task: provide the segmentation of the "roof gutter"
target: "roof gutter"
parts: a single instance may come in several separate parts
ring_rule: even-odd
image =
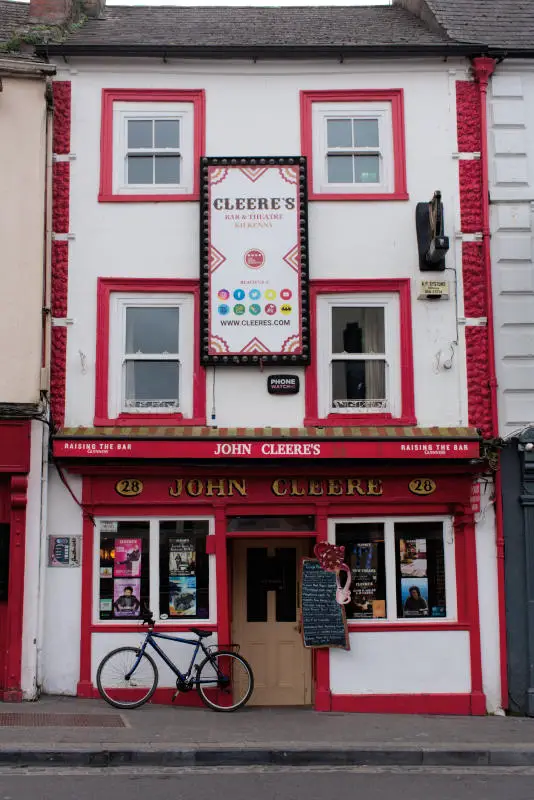
[[[287,59],[291,60],[314,59],[328,59],[343,60],[347,58],[382,58],[439,56],[444,57],[467,57],[481,54],[481,47],[468,44],[448,43],[432,45],[415,45],[341,46],[337,45],[292,47],[276,45],[272,46],[212,46],[208,45],[194,46],[118,44],[86,44],[53,43],[37,46],[36,51],[40,56],[84,56],[147,57],[194,59],[204,58],[221,59],[251,59],[258,60]]]

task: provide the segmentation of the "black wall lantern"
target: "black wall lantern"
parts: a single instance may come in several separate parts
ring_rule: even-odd
[[[449,238],[444,235],[444,220],[443,205],[441,201],[441,193],[438,189],[429,203],[418,203],[416,207],[416,226],[419,256],[419,266],[421,271],[445,271],[445,256],[449,249]]]

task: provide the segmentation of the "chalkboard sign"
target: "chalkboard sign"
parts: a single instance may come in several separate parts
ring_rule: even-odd
[[[310,648],[331,647],[350,648],[344,607],[336,601],[336,573],[324,571],[316,559],[303,559],[301,567],[301,600],[302,630],[304,646]]]

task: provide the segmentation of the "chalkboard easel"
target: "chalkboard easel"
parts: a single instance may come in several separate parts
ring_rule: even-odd
[[[350,646],[345,610],[336,600],[336,573],[324,570],[316,559],[304,558],[301,562],[300,605],[302,620],[302,632],[304,647],[311,648],[337,647],[349,650]]]

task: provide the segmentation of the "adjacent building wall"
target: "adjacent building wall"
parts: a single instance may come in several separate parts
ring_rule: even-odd
[[[45,170],[46,150],[46,118],[45,83],[42,78],[9,76],[1,78],[3,86],[0,95],[0,166],[1,184],[0,207],[0,340],[3,344],[0,362],[0,403],[37,403],[39,399],[42,338],[44,237]]]

